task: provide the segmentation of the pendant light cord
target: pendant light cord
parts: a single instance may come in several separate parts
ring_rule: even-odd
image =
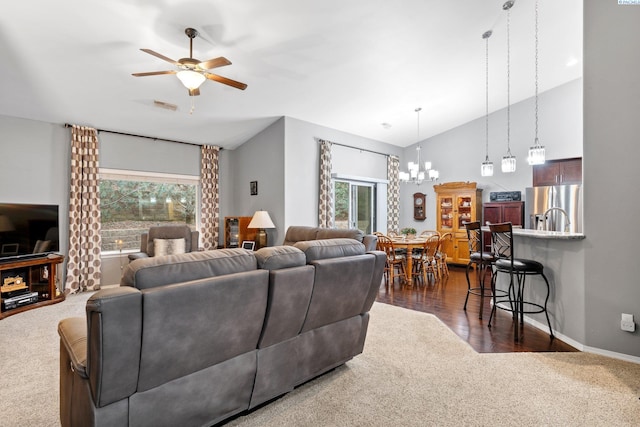
[[[508,6],[507,13],[507,27],[506,25],[507,33],[507,95],[507,144],[508,148],[507,153],[511,157],[510,146],[510,11],[511,5]]]
[[[485,52],[485,65],[486,87],[485,112],[486,110],[485,119],[485,161],[489,161],[488,153],[489,139],[489,38],[492,34],[491,29],[483,34],[486,43]]]
[[[538,92],[539,88],[538,83],[538,47],[539,43],[538,32],[538,0],[536,0],[535,3],[535,144],[536,148],[539,144],[538,139]]]

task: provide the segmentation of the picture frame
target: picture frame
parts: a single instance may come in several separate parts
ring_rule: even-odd
[[[258,195],[258,182],[256,181],[251,181],[250,184],[250,195]]]
[[[255,247],[255,242],[253,241],[244,241],[243,240],[241,248],[253,251]]]

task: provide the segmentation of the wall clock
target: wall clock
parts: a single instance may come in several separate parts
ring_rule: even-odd
[[[422,193],[413,193],[413,200],[414,220],[422,221],[426,219],[426,194]]]

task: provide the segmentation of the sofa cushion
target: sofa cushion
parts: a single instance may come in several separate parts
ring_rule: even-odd
[[[158,239],[154,239],[154,244],[155,256],[161,256],[179,254],[185,253],[185,238],[173,239]]]
[[[284,240],[283,245],[292,245],[300,241],[316,240],[316,235],[319,227],[301,226],[290,226],[287,230]]]
[[[362,242],[364,237],[364,233],[358,229],[339,229],[319,228],[316,237],[317,240],[325,239],[346,238],[350,238]]]
[[[166,239],[185,238],[185,248],[192,249],[192,230],[186,225],[166,225],[164,226],[159,226],[151,227],[148,232],[146,252],[151,257],[155,256],[154,239]]]
[[[273,247],[264,247],[255,252],[256,260],[257,258],[258,268],[269,270],[274,270],[299,266],[302,266],[306,264],[306,258],[304,253],[299,249],[292,246],[275,246]]]
[[[196,252],[158,257],[138,259],[130,262],[125,268],[121,282],[121,286],[132,286],[140,289],[144,289],[176,283],[253,270],[257,269],[257,262],[253,252],[238,248],[236,249],[226,249]]]
[[[362,243],[350,238],[334,238],[336,239],[315,240],[298,242],[293,246],[304,252],[307,262],[310,263],[316,260],[332,258],[352,256],[357,255],[361,255],[365,253],[365,247]]]

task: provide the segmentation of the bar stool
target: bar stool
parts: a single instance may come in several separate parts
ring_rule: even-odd
[[[496,259],[493,253],[485,252],[483,244],[483,233],[481,230],[481,225],[479,221],[469,222],[464,224],[466,229],[468,240],[470,259],[466,267],[466,278],[468,285],[468,290],[463,309],[466,311],[469,295],[473,295],[480,296],[480,304],[479,319],[482,319],[484,302],[484,298],[492,298],[496,292],[493,280],[490,281],[491,288],[489,293],[485,288],[485,284],[487,269],[493,273],[492,266]],[[470,281],[469,272],[472,266],[475,266],[478,278],[478,286],[472,287]],[[508,292],[498,290],[500,298],[508,296]]]
[[[495,259],[494,264],[495,269],[492,279],[491,288],[495,290],[495,284],[498,273],[510,274],[508,296],[498,299],[494,292],[493,305],[488,325],[490,328],[496,307],[513,313],[514,323],[514,341],[519,341],[520,336],[519,331],[524,326],[524,314],[545,313],[551,339],[554,337],[547,310],[547,304],[550,293],[549,283],[544,273],[544,266],[539,262],[534,260],[514,257],[512,223],[489,224],[491,233],[492,245]],[[531,275],[540,275],[544,280],[547,290],[544,304],[524,300],[525,278]],[[508,302],[508,306],[503,304]]]

